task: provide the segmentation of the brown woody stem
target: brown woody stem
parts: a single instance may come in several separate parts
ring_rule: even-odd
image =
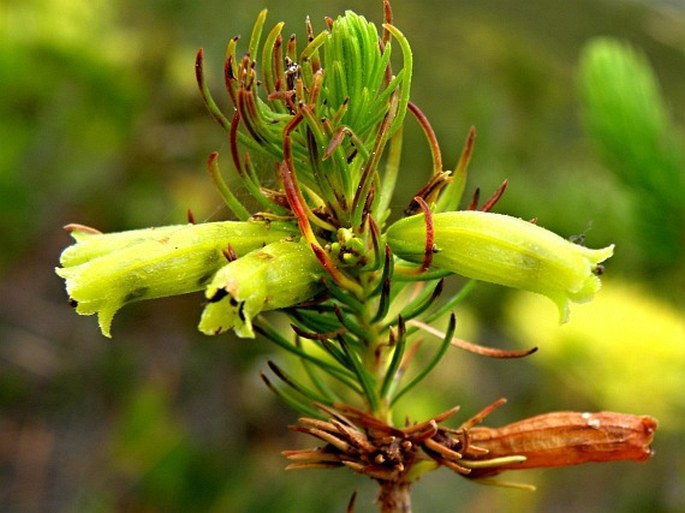
[[[389,481],[379,481],[380,486],[380,490],[378,498],[381,513],[411,513],[411,494],[410,496],[411,487],[410,483]]]

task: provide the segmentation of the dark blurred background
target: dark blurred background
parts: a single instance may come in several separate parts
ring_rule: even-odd
[[[112,342],[101,336],[94,317],[80,318],[69,307],[61,280],[53,273],[61,250],[71,242],[61,226],[74,221],[109,231],[184,222],[188,207],[198,220],[219,220],[228,216],[206,175],[206,157],[215,149],[227,155],[226,136],[204,109],[194,82],[194,53],[204,46],[211,88],[225,107],[221,81],[224,46],[231,36],[242,33],[244,46],[259,9],[269,7],[267,26],[286,20],[285,33],[304,34],[303,18],[309,13],[316,29],[324,29],[323,17],[353,9],[379,24],[381,1],[249,0],[4,0],[0,6],[0,454],[0,511],[12,513],[55,512],[343,512],[352,490],[359,490],[358,512],[373,511],[374,483],[346,472],[285,472],[280,450],[309,446],[311,442],[286,430],[297,418],[266,390],[258,376],[267,358],[289,362],[265,341],[202,337],[196,332],[202,298],[191,296],[137,304],[123,309],[114,320]],[[685,265],[678,250],[661,260],[651,257],[635,219],[641,199],[604,164],[583,128],[577,69],[584,46],[595,36],[613,36],[642,52],[652,66],[673,119],[674,136],[682,148],[685,117],[685,5],[681,2],[598,1],[394,0],[395,23],[409,38],[415,57],[413,99],[430,118],[440,140],[447,167],[456,161],[470,125],[479,131],[466,194],[479,185],[486,196],[506,177],[512,184],[496,210],[531,219],[566,236],[582,234],[590,248],[617,243],[616,256],[608,263],[604,289],[593,304],[573,307],[571,323],[559,328],[553,304],[532,296],[482,284],[458,312],[460,337],[504,348],[540,346],[540,352],[522,361],[493,361],[454,350],[402,408],[419,420],[461,403],[463,420],[502,395],[510,402],[488,420],[492,426],[551,410],[612,410],[653,415],[660,420],[653,459],[644,464],[621,463],[509,474],[506,479],[537,485],[537,493],[474,484],[442,470],[415,485],[415,511],[525,512],[685,512],[685,331],[683,289]],[[416,125],[409,121],[405,145],[403,189],[398,191],[397,213],[429,173],[431,158]]]

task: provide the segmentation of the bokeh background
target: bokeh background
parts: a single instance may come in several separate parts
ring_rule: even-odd
[[[217,98],[221,98],[222,57],[227,39],[239,33],[246,38],[260,8],[269,7],[268,25],[284,19],[287,33],[302,34],[305,14],[322,30],[324,16],[336,16],[349,7],[380,23],[380,1],[253,0],[3,0],[0,4],[0,470],[0,511],[11,513],[56,512],[342,512],[353,490],[359,491],[357,512],[373,511],[374,483],[346,472],[285,472],[281,450],[308,446],[311,442],[286,430],[297,418],[266,390],[258,376],[267,359],[287,360],[265,341],[202,337],[195,330],[202,304],[199,295],[126,306],[114,321],[112,342],[100,336],[94,317],[80,318],[70,309],[62,284],[53,272],[61,249],[71,242],[61,226],[75,221],[107,231],[183,222],[190,207],[198,220],[219,220],[227,215],[208,180],[205,163],[210,151],[227,152],[226,138],[204,109],[194,82],[194,53],[204,46],[210,82]],[[566,236],[583,235],[587,246],[618,245],[596,302],[574,307],[570,324],[559,327],[554,306],[537,297],[482,284],[458,312],[460,337],[506,349],[540,345],[539,353],[520,361],[494,361],[453,350],[403,408],[419,420],[461,403],[464,419],[501,396],[510,402],[488,420],[492,426],[551,410],[612,410],[653,415],[660,420],[653,459],[644,464],[620,463],[508,474],[506,479],[537,485],[537,493],[474,484],[445,470],[436,472],[415,485],[414,511],[472,512],[685,512],[685,303],[682,212],[658,194],[666,189],[685,202],[681,168],[653,190],[629,184],[592,139],[584,121],[579,62],[588,43],[597,36],[611,36],[630,45],[650,63],[671,117],[665,146],[683,149],[685,118],[685,6],[682,1],[536,0],[518,3],[501,0],[394,0],[395,22],[411,41],[415,58],[413,99],[433,121],[447,165],[456,162],[469,126],[479,130],[467,191],[479,186],[487,196],[505,177],[512,183],[497,210],[531,219]],[[429,153],[416,126],[409,121],[404,152],[404,188],[398,191],[397,213],[429,173]]]

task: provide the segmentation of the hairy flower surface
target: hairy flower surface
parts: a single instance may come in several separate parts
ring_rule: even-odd
[[[97,313],[102,334],[110,338],[111,322],[116,312],[126,303],[142,300],[183,294],[203,289],[215,274],[227,261],[223,253],[230,246],[237,255],[245,254],[268,243],[292,236],[293,230],[284,225],[261,222],[232,222],[228,221],[193,225],[178,225],[107,234],[98,233],[94,230],[75,228],[71,233],[77,243],[63,250],[60,260],[62,267],[56,269],[56,273],[66,281],[67,291],[79,314],[90,315]]]
[[[524,220],[500,214],[476,211],[457,211],[434,214],[432,218],[432,227],[434,234],[431,263],[434,267],[447,270],[470,278],[540,293],[552,299],[558,306],[562,322],[568,319],[568,301],[583,302],[590,301],[601,285],[598,275],[600,271],[599,264],[613,255],[613,245],[600,249],[590,249],[573,243],[552,232]],[[396,255],[411,262],[423,262],[426,251],[426,224],[424,215],[417,215],[397,221],[387,230],[387,242]]]

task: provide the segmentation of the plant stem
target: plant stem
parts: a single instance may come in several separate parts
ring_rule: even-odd
[[[380,486],[380,490],[378,498],[381,513],[411,513],[411,496],[410,494],[411,484],[404,482],[379,481]]]

